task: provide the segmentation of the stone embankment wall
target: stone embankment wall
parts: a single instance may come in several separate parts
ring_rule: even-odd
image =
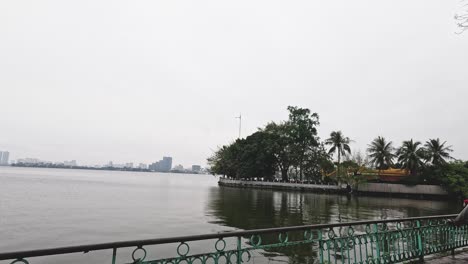
[[[443,188],[439,186],[435,185],[407,185],[399,184],[377,183],[366,183],[358,186],[358,191],[364,193],[384,193],[406,195],[427,195],[444,196],[448,196],[448,192]]]
[[[325,192],[340,192],[344,190],[336,185],[325,185],[311,184],[291,183],[273,182],[253,181],[231,180],[230,179],[220,178],[219,182],[218,182],[220,186],[241,187],[246,187],[267,189],[271,189],[294,190],[310,191]]]
[[[384,195],[402,197],[447,197],[448,195],[447,191],[440,186],[430,185],[413,185],[415,186],[399,184],[377,183],[363,183],[358,186],[357,190],[353,191],[365,195]],[[292,183],[273,182],[253,181],[233,180],[222,178],[221,177],[218,183],[221,186],[268,189],[305,191],[325,193],[341,193],[345,194],[348,193],[345,186],[312,184]]]

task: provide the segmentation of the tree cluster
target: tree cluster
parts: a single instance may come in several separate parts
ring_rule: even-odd
[[[319,116],[315,113],[311,113],[310,109],[288,106],[289,116],[288,120],[279,123],[271,122],[253,134],[243,139],[238,139],[234,142],[228,145],[223,146],[216,151],[208,160],[212,173],[226,176],[237,179],[244,178],[262,178],[268,180],[273,180],[278,173],[283,181],[287,181],[291,179],[304,180],[321,180],[322,171],[333,171],[333,164],[323,145],[320,141],[317,135],[317,128],[319,124]]]
[[[446,145],[446,142],[441,142],[439,138],[426,141],[424,145],[419,141],[415,141],[412,139],[403,141],[401,146],[398,148],[393,148],[393,141],[388,141],[384,138],[379,136],[372,141],[367,150],[370,158],[370,163],[377,169],[381,170],[393,167],[404,169],[409,171],[411,175],[415,176],[423,171],[426,167],[438,167],[447,164],[447,160],[454,159],[449,155],[453,151],[451,147]]]
[[[453,195],[459,198],[468,198],[468,162],[460,161],[453,161],[437,166],[428,166],[422,171],[421,176],[426,183],[438,184],[443,186]]]
[[[376,137],[369,146],[368,151],[371,165],[380,170],[387,169],[391,167],[405,169],[410,172],[410,176],[406,182],[413,184],[434,184],[444,186],[452,195],[460,197],[468,197],[468,162],[459,161],[454,159],[450,154],[453,151],[451,146],[447,146],[447,142],[443,142],[439,139],[430,139],[424,143],[412,139],[403,142],[399,148],[394,148],[392,142],[382,137]]]
[[[399,147],[394,147],[393,142],[379,136],[368,145],[367,156],[363,155],[358,151],[351,155],[351,149],[349,145],[352,141],[340,131],[333,131],[328,139],[322,142],[317,135],[317,128],[319,124],[319,116],[308,109],[288,106],[289,116],[288,120],[278,123],[272,122],[246,138],[237,140],[218,149],[208,160],[212,173],[236,179],[255,179],[289,181],[293,180],[321,182],[328,181],[345,183],[351,187],[355,187],[366,180],[360,173],[364,170],[385,170],[391,168],[398,168],[407,171],[409,175],[406,179],[406,183],[417,184],[435,184],[445,186],[452,194],[468,197],[468,162],[455,161],[451,156],[452,148],[438,138],[430,139],[423,143],[412,139],[404,141]],[[333,154],[338,158],[336,164],[332,160]]]

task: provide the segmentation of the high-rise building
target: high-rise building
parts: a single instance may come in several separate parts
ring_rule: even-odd
[[[172,166],[172,157],[163,157],[163,159],[149,165],[149,170],[159,172],[168,172],[171,170]]]
[[[172,157],[163,157],[162,164],[162,170],[166,172],[171,170],[172,166]]]
[[[10,164],[8,163],[9,159],[9,152],[7,151],[0,151],[0,165],[6,165]]]
[[[156,163],[151,163],[148,167],[149,170],[154,171],[158,171],[158,162],[154,162]]]

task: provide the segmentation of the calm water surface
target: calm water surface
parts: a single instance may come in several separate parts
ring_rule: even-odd
[[[219,232],[240,229],[247,229],[360,220],[394,218],[455,213],[460,209],[458,205],[444,201],[432,201],[367,197],[351,198],[344,196],[248,189],[222,188],[217,186],[217,180],[214,176],[131,172],[0,167],[0,252],[104,242],[165,237]]]

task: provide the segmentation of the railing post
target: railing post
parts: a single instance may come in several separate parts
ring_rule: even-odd
[[[115,264],[116,262],[116,254],[117,248],[113,248],[112,259],[112,264]]]
[[[380,237],[379,233],[378,224],[376,223],[374,224],[373,225],[374,229],[374,233],[376,241],[376,245],[377,263],[380,264],[381,262],[381,255],[379,241],[380,243]]]
[[[377,263],[380,263],[380,244],[379,246],[380,239],[379,232],[379,228],[378,224],[373,224],[372,226],[374,230],[375,242],[375,252],[377,256]],[[372,242],[372,236],[371,238],[371,244]],[[373,250],[372,247],[371,245],[371,250]]]
[[[416,220],[417,234],[417,240],[418,250],[419,260],[422,264],[424,261],[424,253],[422,239],[421,225],[420,220]]]
[[[233,262],[230,257],[237,254],[237,264],[254,261],[252,254],[255,250],[306,245],[315,250],[312,254],[316,261],[322,264],[331,262],[340,263],[364,263],[385,264],[397,261],[424,261],[425,254],[431,254],[452,251],[452,254],[459,248],[468,246],[468,225],[457,227],[447,223],[447,218],[453,218],[457,215],[443,215],[439,216],[410,218],[386,220],[375,220],[343,223],[312,225],[256,230],[237,231],[220,235],[220,233],[190,236],[119,242],[44,249],[30,251],[0,252],[0,261],[13,259],[13,263],[26,262],[27,258],[104,250],[108,253],[112,250],[112,264],[116,264],[117,252],[119,248],[136,247],[132,254],[133,263],[149,263],[170,262],[174,263],[183,261],[190,262],[197,260],[205,263],[210,257],[217,263],[220,256],[226,257],[228,262]],[[145,260],[146,252],[142,245],[168,245],[180,242],[177,250],[178,256],[167,259],[151,260]],[[215,245],[215,250],[201,254],[189,254],[189,246],[183,241],[208,241],[218,239]],[[262,244],[260,234],[273,234],[276,233],[285,234],[286,237],[279,236],[279,242],[266,243]],[[286,233],[304,231],[303,238],[294,237],[288,241]],[[363,227],[365,232],[354,235],[354,229],[350,229],[357,224]],[[228,250],[225,250],[226,244],[225,238],[229,238]],[[334,228],[339,228],[338,236],[335,232]],[[343,228],[348,228],[347,232],[341,232]],[[392,228],[396,222],[396,229]],[[246,241],[251,234],[250,241]],[[142,253],[143,257],[137,258]],[[315,249],[318,242],[318,250]]]
[[[324,246],[323,243],[323,237],[322,232],[320,229],[318,232],[319,251],[319,264],[323,264],[324,263],[323,246]]]
[[[456,229],[453,227],[449,227],[449,243],[451,250],[451,254],[453,258],[455,256],[456,240]]]
[[[241,236],[238,236],[237,239],[237,264],[241,264],[242,262],[242,254],[241,252],[242,248],[241,241]]]

